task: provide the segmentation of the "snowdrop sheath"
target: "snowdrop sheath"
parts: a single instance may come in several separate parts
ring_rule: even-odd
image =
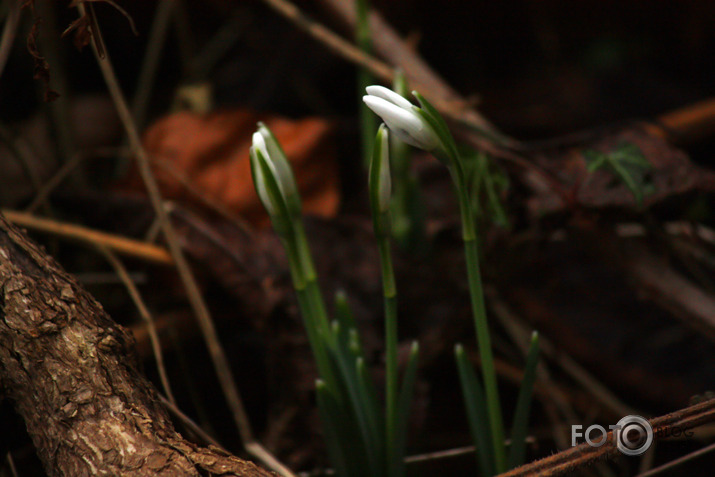
[[[383,213],[389,210],[392,189],[389,152],[389,132],[384,124],[379,127],[372,160],[370,166],[369,184],[371,191],[371,198],[377,207],[378,212]]]
[[[390,129],[394,133],[403,141],[411,145],[431,152],[441,146],[441,142],[433,127],[427,122],[420,112],[420,108],[413,105],[406,99],[400,95],[385,87],[373,85],[366,88],[368,95],[362,97],[367,106],[380,116]]]
[[[262,163],[267,165],[270,168],[269,162],[267,160],[268,155],[265,151],[265,143],[261,144],[263,140],[259,133],[255,133],[253,138],[254,142],[250,149],[251,170],[253,175],[253,181],[259,198],[269,214],[272,218],[280,214],[280,206],[268,191],[267,184],[267,180],[264,173],[264,167]]]
[[[267,126],[260,122],[258,122],[258,129],[253,135],[253,146],[261,151],[264,157],[275,174],[276,180],[280,188],[292,217],[300,216],[301,208],[301,204],[295,179],[290,165],[283,150],[275,137]]]

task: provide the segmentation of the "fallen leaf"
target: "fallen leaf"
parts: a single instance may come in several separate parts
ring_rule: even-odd
[[[214,204],[239,215],[253,225],[261,227],[269,224],[268,216],[255,192],[250,171],[249,150],[252,135],[259,120],[265,122],[279,140],[294,170],[303,202],[303,213],[329,218],[335,216],[339,203],[338,172],[330,139],[332,128],[327,120],[316,118],[294,120],[272,117],[268,118],[245,110],[225,110],[203,115],[191,112],[180,112],[161,119],[149,128],[144,137],[144,145],[150,157],[153,170],[164,198],[206,207],[207,203]],[[122,188],[143,190],[143,185],[135,170]]]

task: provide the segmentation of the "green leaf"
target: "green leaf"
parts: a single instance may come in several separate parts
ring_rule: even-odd
[[[423,111],[422,116],[428,121],[438,135],[445,149],[445,151],[452,161],[459,161],[459,154],[453,137],[446,123],[440,113],[417,91],[413,91],[413,94],[420,104],[422,109],[417,111]]]
[[[525,442],[528,426],[529,417],[539,355],[539,341],[538,332],[533,332],[530,347],[527,356],[525,370],[517,400],[511,434],[511,447],[509,455],[509,463],[511,469],[523,464],[526,449]]]
[[[597,151],[589,150],[582,152],[587,163],[587,170],[591,173],[600,169],[607,169],[622,181],[633,195],[638,205],[642,205],[644,196],[654,191],[654,185],[649,175],[654,166],[647,160],[640,149],[634,144],[625,142],[620,144],[609,153],[604,154]]]
[[[340,325],[340,329],[341,333],[338,337],[340,345],[345,349],[351,350],[352,330],[355,330],[355,321],[344,290],[338,290],[335,295],[335,314],[337,321]]]
[[[455,353],[467,414],[468,422],[476,450],[478,463],[483,476],[490,476],[495,474],[495,464],[493,458],[493,450],[490,436],[491,434],[488,419],[484,392],[462,345],[456,345]]]
[[[332,354],[337,371],[339,383],[335,394],[341,400],[343,419],[354,424],[351,438],[358,442],[364,453],[363,460],[365,460],[373,471],[371,475],[375,475],[381,467],[381,449],[378,445],[381,441],[377,414],[368,398],[370,393],[364,387],[364,383],[358,367],[362,358],[354,359],[349,349],[336,349]]]
[[[260,186],[264,187],[267,194],[267,200],[271,205],[265,204],[270,216],[275,230],[280,235],[286,237],[293,234],[293,227],[290,218],[288,206],[274,174],[273,170],[260,150],[256,149],[252,149],[252,156],[251,167],[253,180],[257,190]]]
[[[396,429],[394,433],[395,439],[395,458],[393,462],[387,463],[390,467],[390,477],[401,477],[404,473],[404,459],[406,448],[406,440],[409,423],[409,413],[413,398],[416,379],[419,348],[419,344],[415,341],[412,345],[400,392],[398,401]]]
[[[358,446],[352,444],[354,437],[353,430],[348,426],[345,418],[335,397],[330,391],[324,381],[316,380],[316,395],[321,422],[324,430],[326,447],[336,474],[342,477],[358,477],[369,474],[370,469],[366,468],[366,462],[358,452]]]

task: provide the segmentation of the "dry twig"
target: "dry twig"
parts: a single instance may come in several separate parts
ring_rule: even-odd
[[[232,371],[209,311],[188,262],[185,257],[165,208],[160,190],[151,170],[149,158],[141,143],[139,133],[130,113],[128,105],[119,85],[107,51],[103,58],[96,48],[95,42],[91,42],[94,53],[128,138],[130,146],[136,157],[139,171],[156,214],[175,265],[186,290],[188,299],[197,319],[224,394],[246,450],[270,467],[287,476],[293,476],[292,472],[280,462],[255,439]],[[81,15],[85,14],[84,5],[80,3],[77,7]],[[96,22],[91,28],[99,29]]]

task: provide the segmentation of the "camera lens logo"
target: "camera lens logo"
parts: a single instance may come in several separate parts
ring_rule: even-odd
[[[614,437],[618,450],[625,455],[636,456],[643,454],[651,446],[653,439],[653,431],[651,426],[647,420],[640,416],[634,415],[629,415],[618,421],[614,431]]]

